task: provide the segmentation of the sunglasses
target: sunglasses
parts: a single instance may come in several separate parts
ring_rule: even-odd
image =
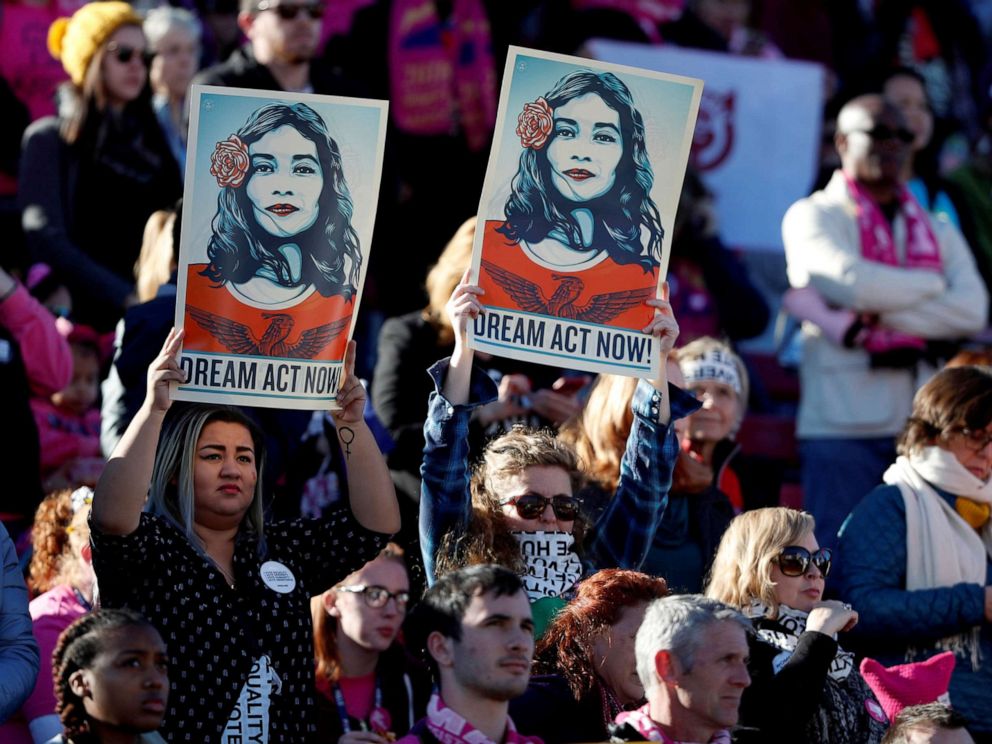
[[[957,434],[968,448],[974,452],[979,452],[987,447],[992,441],[992,434],[985,430],[973,430],[963,427],[952,429],[950,433]]]
[[[146,50],[137,48],[112,41],[107,45],[106,49],[107,53],[112,55],[122,64],[128,64],[136,56],[141,60],[143,64],[147,65],[153,55]]]
[[[385,606],[390,598],[394,600],[398,611],[404,613],[411,595],[406,591],[392,593],[382,586],[358,584],[354,585],[335,587],[335,591],[362,595],[367,606],[377,609]]]
[[[270,0],[261,0],[256,7],[261,11],[271,10],[277,13],[282,20],[290,21],[296,19],[301,12],[308,14],[311,19],[315,20],[323,18],[325,11],[325,6],[323,2],[318,2],[302,4],[290,4],[270,2]]]
[[[905,144],[909,144],[914,141],[915,135],[907,129],[903,128],[892,128],[885,125],[877,125],[870,130],[858,129],[852,130],[849,133],[859,132],[868,135],[873,141],[885,141],[898,140]]]
[[[531,520],[539,518],[550,504],[557,519],[564,521],[574,521],[578,515],[581,501],[577,498],[572,496],[557,495],[552,497],[546,497],[536,494],[523,494],[500,502],[501,506],[510,505],[514,506],[518,515],[523,519]]]
[[[829,548],[821,548],[812,553],[806,548],[799,546],[786,546],[774,560],[778,564],[783,576],[796,577],[806,575],[811,562],[816,567],[824,578],[828,576],[831,568],[832,552]]]

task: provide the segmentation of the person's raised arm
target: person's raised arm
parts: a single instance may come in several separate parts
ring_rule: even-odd
[[[668,300],[668,286],[665,282],[661,298],[646,302],[657,310],[652,320],[642,331],[652,335],[659,348],[660,374],[655,380],[638,382],[631,405],[634,415],[621,463],[620,478],[616,491],[592,529],[586,543],[585,560],[588,569],[617,568],[640,570],[665,511],[679,447],[670,422],[673,415],[682,416],[700,405],[691,396],[668,384],[667,361],[680,331]]]
[[[469,398],[472,365],[474,358],[474,350],[468,348],[467,340],[468,324],[482,313],[482,307],[478,299],[484,292],[479,285],[468,284],[471,269],[467,269],[446,306],[446,311],[452,324],[455,336],[455,346],[444,382],[442,393],[446,400],[453,405],[465,404]]]
[[[364,419],[366,392],[355,372],[356,342],[352,340],[348,345],[344,362],[344,374],[336,396],[340,409],[331,412],[339,441],[346,463],[351,509],[358,522],[367,529],[386,534],[398,532],[400,528],[400,515],[394,486],[385,459]]]
[[[112,453],[95,489],[90,520],[103,533],[119,535],[129,534],[139,527],[140,517],[148,492],[156,452],[164,418],[171,404],[169,390],[171,381],[182,382],[186,380],[178,361],[178,354],[184,331],[173,328],[167,337],[161,352],[149,367],[147,392],[145,400]]]

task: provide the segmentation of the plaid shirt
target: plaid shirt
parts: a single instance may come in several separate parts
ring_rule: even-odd
[[[661,395],[643,379],[637,386],[632,402],[634,417],[621,465],[620,481],[616,492],[598,516],[583,545],[583,562],[587,573],[610,567],[638,570],[645,559],[665,510],[679,447],[671,422],[696,410],[700,404],[693,396],[672,385],[668,387],[671,403],[671,421],[666,425],[657,422]],[[435,579],[435,555],[444,533],[466,530],[471,512],[468,430],[471,414],[475,408],[496,400],[498,392],[495,383],[477,368],[473,368],[468,404],[450,404],[440,392],[449,365],[446,358],[434,364],[428,371],[435,383],[435,390],[430,397],[424,432],[426,442],[421,470],[422,481],[419,531],[424,562],[430,583]]]

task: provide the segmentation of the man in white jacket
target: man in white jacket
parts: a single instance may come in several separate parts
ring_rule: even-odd
[[[835,142],[843,164],[824,189],[794,204],[786,213],[782,226],[791,289],[784,302],[787,309],[804,320],[800,404],[797,429],[801,444],[805,506],[816,518],[818,541],[833,546],[838,529],[854,505],[877,483],[895,456],[894,439],[906,421],[915,389],[935,371],[934,342],[962,339],[980,331],[987,317],[988,295],[966,242],[951,223],[926,214],[899,180],[912,140],[899,111],[875,94],[850,101],[839,113]]]

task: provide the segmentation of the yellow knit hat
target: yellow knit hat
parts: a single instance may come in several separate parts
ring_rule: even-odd
[[[115,0],[87,2],[70,18],[59,18],[49,28],[47,40],[48,49],[54,58],[60,60],[75,86],[82,87],[89,64],[98,49],[122,25],[142,25],[142,19],[128,3]]]

